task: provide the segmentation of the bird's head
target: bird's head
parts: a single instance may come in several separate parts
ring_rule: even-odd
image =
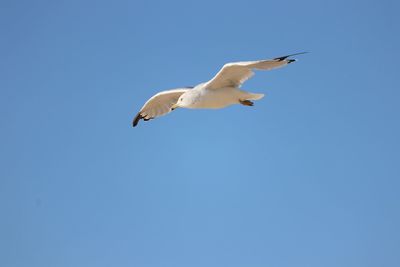
[[[173,110],[179,107],[186,108],[190,108],[193,104],[195,101],[195,97],[193,97],[193,93],[191,90],[184,93],[180,96],[175,104],[171,107],[172,109]]]

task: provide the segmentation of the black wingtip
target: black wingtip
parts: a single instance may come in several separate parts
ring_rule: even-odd
[[[274,60],[282,61],[288,58],[289,57],[297,55],[309,53],[310,52],[298,52],[300,53],[296,53],[280,57],[274,58]],[[296,60],[290,59],[289,62],[290,63],[294,62]]]
[[[137,126],[140,120],[144,118],[140,113],[141,112],[139,112],[134,119],[132,123],[132,126],[135,127]]]

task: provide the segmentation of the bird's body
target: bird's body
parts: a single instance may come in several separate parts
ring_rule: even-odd
[[[258,100],[262,98],[264,94],[251,93],[240,89],[241,85],[254,74],[252,70],[268,70],[284,66],[295,61],[294,59],[286,59],[289,57],[298,54],[294,54],[269,60],[250,61],[244,62],[238,62],[225,64],[223,68],[219,71],[215,77],[209,81],[198,85],[192,88],[187,87],[164,91],[160,92],[149,99],[144,105],[133,121],[134,128],[142,118],[146,121],[166,114],[177,108],[204,109],[217,109],[226,107],[235,104],[240,104],[252,107],[253,102],[249,100]]]
[[[182,107],[194,109],[218,109],[226,107],[235,104],[239,104],[241,100],[256,100],[260,99],[265,95],[261,94],[254,94],[240,89],[236,87],[224,87],[217,90],[212,90],[208,89],[206,83],[202,83],[193,88],[194,89],[189,90],[182,95],[183,98],[188,97],[194,101]]]

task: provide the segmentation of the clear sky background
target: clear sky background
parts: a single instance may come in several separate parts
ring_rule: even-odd
[[[399,97],[400,25],[398,1],[85,1],[4,1],[0,1],[0,110],[1,114],[0,187],[0,267],[47,267],[127,266],[150,267],[241,267],[288,266],[331,267],[400,266],[400,155]],[[131,127],[131,120],[146,100],[157,91],[196,84],[210,79],[225,62],[271,58],[301,51],[312,52],[298,57],[299,61],[285,68],[256,74],[243,88],[268,95],[253,107],[235,106],[220,110],[177,110],[167,116]]]

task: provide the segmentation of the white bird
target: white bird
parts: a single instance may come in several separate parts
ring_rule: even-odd
[[[252,93],[239,89],[245,81],[254,75],[253,70],[269,70],[282,67],[297,60],[288,58],[291,56],[307,53],[303,52],[266,60],[252,61],[228,63],[224,65],[220,71],[208,82],[201,83],[194,87],[187,87],[164,91],[158,93],[152,97],[147,101],[133,120],[133,127],[135,127],[142,118],[146,121],[166,114],[177,108],[206,109],[217,109],[226,107],[235,104],[241,104],[247,106],[253,106],[254,103],[250,100],[258,100],[263,98],[264,94],[260,94]]]

